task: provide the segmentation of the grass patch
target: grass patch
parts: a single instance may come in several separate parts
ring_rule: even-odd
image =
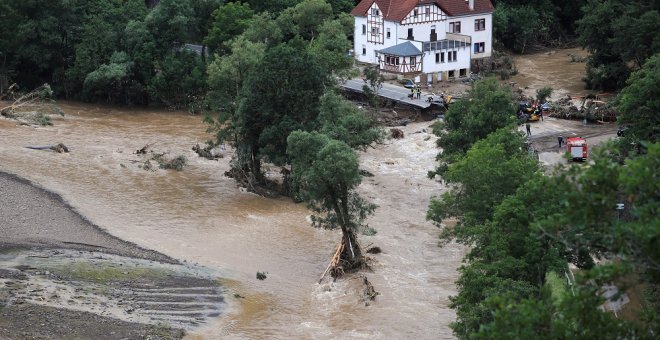
[[[174,274],[174,272],[170,270],[159,268],[153,268],[117,266],[84,262],[53,267],[51,271],[56,272],[60,275],[71,279],[83,281],[101,283],[143,280],[163,279]]]

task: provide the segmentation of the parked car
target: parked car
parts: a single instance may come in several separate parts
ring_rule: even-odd
[[[400,83],[406,88],[412,88],[416,86],[415,82],[414,81],[410,79],[405,79],[405,78],[401,80],[400,79]]]

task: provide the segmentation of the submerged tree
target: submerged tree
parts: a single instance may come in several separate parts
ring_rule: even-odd
[[[298,130],[293,132],[289,135],[287,153],[292,161],[292,180],[298,185],[301,197],[316,214],[312,219],[314,226],[331,229],[342,229],[342,240],[338,248],[336,256],[339,260],[332,270],[333,276],[341,275],[345,271],[358,269],[364,266],[364,257],[355,233],[366,226],[364,222],[367,216],[373,212],[376,206],[366,201],[357,194],[355,190],[361,181],[357,155],[346,143],[332,139],[323,134]]]

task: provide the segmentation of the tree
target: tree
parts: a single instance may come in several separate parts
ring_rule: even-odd
[[[369,102],[374,109],[374,116],[377,114],[381,103],[381,99],[378,93],[382,87],[383,81],[384,83],[384,78],[380,72],[379,68],[377,67],[365,67],[363,71],[364,79],[365,84],[363,85],[362,89],[369,101]]]
[[[645,60],[660,49],[660,38],[656,33],[660,28],[660,3],[641,0],[630,1],[618,0],[609,0],[605,1],[590,1],[583,7],[584,15],[578,22],[577,30],[579,34],[579,41],[590,53],[587,65],[587,75],[586,80],[588,88],[605,89],[618,89],[623,87],[631,69],[635,70],[641,67]]]
[[[254,13],[248,4],[239,2],[237,3],[229,3],[217,9],[213,12],[213,22],[210,30],[204,41],[209,47],[212,53],[226,54],[230,49],[230,41],[242,33],[250,26]]]
[[[149,82],[148,89],[152,99],[166,105],[170,108],[176,109],[189,108],[191,112],[195,113],[193,107],[197,101],[200,101],[206,86],[206,66],[202,61],[200,56],[191,51],[185,50],[169,53],[161,61],[158,66],[159,71]]]
[[[234,120],[238,148],[237,153],[238,161],[236,166],[247,170],[259,183],[262,179],[261,162],[264,159],[277,165],[286,164],[286,137],[294,130],[312,131],[318,127],[319,100],[325,88],[331,81],[329,75],[323,73],[321,68],[301,40],[294,40],[286,44],[282,44],[268,50],[256,68],[260,71],[249,74],[241,89],[239,103]]]
[[[312,41],[310,52],[326,71],[324,71],[345,78],[349,77],[350,69],[353,65],[353,58],[346,53],[350,49],[351,44],[344,33],[344,28],[339,20],[326,20],[320,28],[318,37]]]
[[[502,201],[506,197],[516,192],[517,188],[528,180],[538,169],[538,163],[527,153],[523,137],[512,131],[510,127],[505,127],[489,135],[484,139],[476,142],[466,154],[450,165],[442,177],[444,181],[453,187],[439,198],[432,198],[427,217],[439,225],[448,217],[458,217],[459,221],[456,227],[451,229],[445,229],[444,238],[455,238],[460,242],[470,244],[475,241],[474,237],[481,225],[492,216],[494,210]]]
[[[240,98],[239,97],[243,84],[248,75],[255,71],[263,58],[265,45],[261,43],[255,43],[240,37],[232,42],[230,54],[216,58],[208,67],[208,83],[209,91],[207,95],[207,102],[211,110],[205,117],[205,122],[210,125],[209,131],[215,132],[215,143],[222,143],[226,142],[237,143],[235,125],[234,121]]]
[[[317,215],[313,217],[314,226],[332,229],[340,228],[342,232],[341,270],[352,270],[364,266],[363,254],[358,242],[356,232],[364,227],[364,220],[375,210],[375,205],[368,203],[354,191],[361,182],[358,159],[353,150],[346,144],[315,132],[307,132],[298,130],[293,132],[289,135],[287,153],[291,159],[292,169],[292,179],[300,189],[301,197]]]
[[[657,53],[649,59],[639,71],[633,73],[627,81],[627,86],[622,90],[617,99],[617,108],[621,113],[620,119],[621,123],[629,126],[625,133],[625,145],[629,146],[632,142],[636,144],[641,141],[656,142],[657,138],[660,133],[660,119],[658,115],[660,111],[660,53]]]
[[[110,59],[109,64],[103,64],[97,69],[87,75],[84,82],[83,91],[91,98],[105,98],[106,102],[111,103],[121,102],[126,91],[133,65],[126,54],[122,52],[115,52]]]
[[[547,98],[550,97],[553,91],[552,87],[544,86],[546,87],[541,88],[536,91],[536,98],[539,103],[545,103]]]
[[[364,114],[352,103],[344,99],[334,92],[329,91],[320,98],[320,113],[318,117],[321,127],[319,131],[330,138],[344,142],[353,149],[364,150],[373,142],[380,141],[383,137],[384,133],[381,129],[377,127],[375,121],[371,119]]]
[[[440,168],[430,175],[441,174],[446,170],[446,165],[452,163],[467,151],[478,140],[503,127],[512,126],[515,121],[515,107],[508,88],[499,85],[496,79],[490,78],[474,83],[466,98],[455,103],[451,106],[445,115],[444,123],[434,125],[433,132],[439,137],[437,143],[442,150],[438,157],[441,162]]]
[[[281,13],[277,19],[278,24],[282,29],[285,35],[286,39],[291,39],[296,36],[300,36],[304,39],[309,41],[315,39],[321,27],[326,20],[331,20],[333,15],[331,6],[323,0],[305,0],[292,7],[288,8]]]

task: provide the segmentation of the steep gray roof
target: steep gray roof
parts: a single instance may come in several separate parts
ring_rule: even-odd
[[[376,51],[380,53],[392,55],[405,57],[410,56],[422,55],[423,54],[415,45],[408,41],[400,44]]]

